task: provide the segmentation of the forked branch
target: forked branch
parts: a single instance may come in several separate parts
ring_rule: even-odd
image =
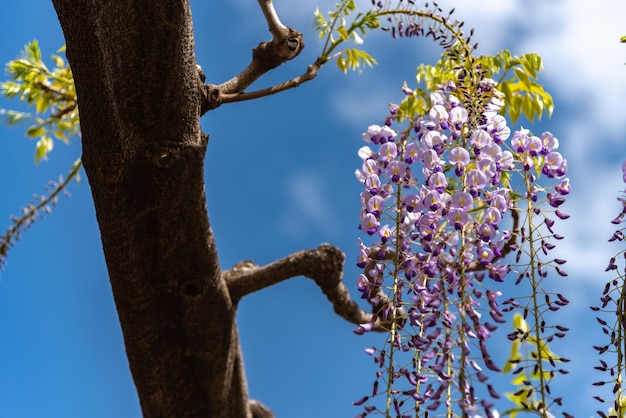
[[[272,40],[268,42],[262,42],[253,49],[253,58],[249,65],[238,74],[229,80],[219,85],[205,84],[204,98],[201,110],[202,114],[221,105],[226,102],[233,101],[232,97],[243,93],[245,89],[265,73],[292,59],[298,55],[304,47],[304,42],[302,33],[286,26],[281,22],[275,10],[272,0],[259,0],[259,4],[266,20],[269,30],[272,35]]]

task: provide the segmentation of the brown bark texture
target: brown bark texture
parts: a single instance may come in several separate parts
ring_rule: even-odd
[[[68,59],[74,74],[81,117],[84,164],[94,199],[109,276],[122,329],[129,363],[145,417],[250,417],[235,324],[235,308],[220,277],[220,269],[212,233],[209,225],[204,195],[203,166],[207,140],[200,130],[201,81],[196,68],[190,11],[187,1],[123,1],[55,0],[54,4],[66,38]]]
[[[200,114],[219,105],[221,95],[238,94],[263,73],[298,54],[304,45],[298,31],[282,26],[269,0],[258,0],[274,38],[256,47],[251,65],[223,85],[206,85],[196,66],[190,8],[186,0],[53,0],[66,40],[68,58],[74,74],[80,114],[84,164],[94,200],[108,272],[124,338],[129,365],[136,386],[144,417],[266,418],[274,415],[257,401],[249,402],[235,319],[238,302],[244,295],[300,274],[314,279],[332,302],[338,314],[357,324],[372,319],[352,301],[341,281],[343,253],[325,244],[318,249],[300,252],[263,268],[246,262],[222,274],[207,213],[203,179],[204,160],[208,139],[200,130]]]

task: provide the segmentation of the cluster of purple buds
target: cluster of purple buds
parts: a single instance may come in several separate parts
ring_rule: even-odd
[[[372,323],[362,325],[354,332],[361,334],[394,321],[396,333],[387,342],[400,352],[419,352],[419,359],[413,362],[416,372],[401,368],[408,380],[421,382],[422,392],[414,389],[394,393],[411,397],[427,410],[436,410],[443,401],[440,397],[456,378],[461,395],[459,405],[463,411],[472,412],[479,402],[489,417],[493,405],[487,400],[478,401],[469,374],[482,384],[487,380],[469,347],[478,347],[484,366],[498,372],[484,343],[504,317],[495,299],[501,292],[487,290],[483,279],[485,275],[496,281],[503,281],[510,269],[504,259],[515,239],[514,232],[505,228],[502,221],[515,208],[510,183],[511,173],[540,167],[538,172],[550,178],[562,178],[567,170],[566,162],[556,150],[559,140],[547,132],[536,138],[524,129],[512,134],[500,112],[503,103],[494,83],[487,80],[483,85],[490,98],[480,115],[471,115],[454,93],[453,82],[431,94],[432,107],[427,115],[411,120],[406,127],[397,115],[398,106],[390,105],[390,115],[383,126],[370,125],[362,137],[367,144],[357,152],[363,163],[355,174],[363,185],[359,228],[371,238],[368,244],[359,239],[360,251],[356,265],[363,270],[356,282],[362,297],[372,304],[376,313]],[[569,190],[569,181],[563,180],[549,199],[551,205],[560,206]],[[462,359],[470,365],[468,375],[459,379],[443,371],[459,369],[449,365]],[[470,120],[478,120],[477,126],[470,132]],[[490,395],[498,397],[492,387],[487,384]],[[483,316],[486,311],[491,321]],[[395,124],[404,126],[397,130]]]

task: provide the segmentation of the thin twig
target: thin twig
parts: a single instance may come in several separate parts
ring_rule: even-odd
[[[247,93],[245,92],[237,94],[220,94],[218,98],[220,104],[232,103],[250,100],[272,95],[277,93],[297,87],[302,84],[315,78],[322,65],[317,62],[308,67],[306,72],[301,75],[282,83],[266,88]]]
[[[46,197],[42,197],[37,205],[29,204],[21,217],[13,219],[13,224],[0,238],[0,268],[14,240],[19,239],[20,230],[25,230],[41,210],[47,207],[49,204],[54,202],[59,193],[65,190],[68,184],[77,176],[79,171],[82,166],[82,162],[79,158],[72,166],[67,177],[61,183],[57,184],[51,194]]]

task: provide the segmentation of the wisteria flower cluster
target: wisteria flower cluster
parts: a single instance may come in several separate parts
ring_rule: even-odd
[[[605,359],[600,359],[599,365],[594,368],[600,371],[609,373],[609,379],[596,382],[594,385],[599,386],[610,385],[612,396],[610,400],[600,396],[593,396],[597,401],[608,403],[611,407],[607,414],[603,411],[597,411],[598,415],[603,418],[615,416],[620,417],[626,415],[626,388],[623,381],[626,376],[626,319],[625,315],[626,305],[626,249],[622,249],[610,259],[606,271],[616,275],[605,286],[602,294],[600,306],[590,307],[593,311],[605,313],[597,318],[604,334],[611,338],[606,345],[592,347]],[[612,220],[612,224],[619,225],[626,221],[626,188],[618,199],[622,207],[618,216]],[[609,241],[614,242],[625,242],[626,227],[622,227],[613,233]],[[622,175],[624,183],[626,183],[626,160],[622,165]],[[620,259],[624,266],[619,269]]]
[[[359,239],[360,251],[357,264],[362,271],[356,282],[362,297],[370,302],[376,314],[372,322],[360,325],[354,332],[361,334],[375,329],[389,332],[385,347],[367,349],[379,367],[372,393],[354,404],[365,406],[361,417],[382,411],[369,399],[386,393],[386,410],[399,416],[417,416],[418,412],[433,414],[445,408],[465,416],[481,410],[490,417],[494,412],[492,399],[500,396],[488,381],[487,370],[500,371],[487,348],[487,340],[498,325],[505,322],[505,314],[497,302],[501,292],[486,284],[486,276],[495,284],[504,280],[512,268],[505,258],[512,250],[521,248],[517,242],[521,234],[519,201],[526,199],[538,208],[539,188],[529,184],[529,192],[521,195],[514,190],[513,176],[534,181],[538,176],[559,179],[559,183],[547,197],[548,204],[555,208],[562,204],[570,190],[566,161],[557,150],[559,141],[547,131],[537,138],[524,128],[512,134],[500,110],[504,104],[493,80],[483,79],[478,86],[487,103],[476,116],[455,96],[456,86],[451,82],[431,94],[431,111],[406,123],[398,117],[397,106],[390,105],[390,114],[384,125],[370,125],[362,137],[367,144],[358,151],[362,164],[355,174],[364,187],[361,197],[360,229],[368,236],[368,244]],[[551,245],[546,243],[542,248],[547,251]],[[567,216],[556,209],[558,217]],[[509,310],[516,301],[509,300]]]

